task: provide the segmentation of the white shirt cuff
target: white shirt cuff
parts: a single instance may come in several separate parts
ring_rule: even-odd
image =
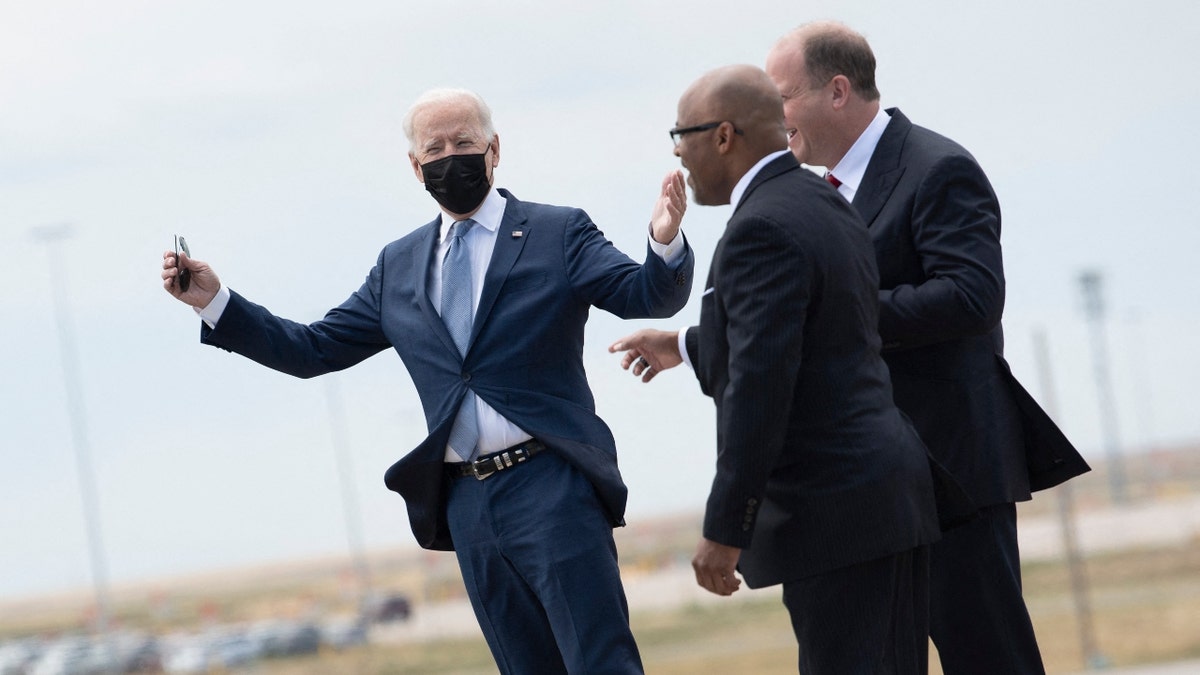
[[[686,346],[686,335],[689,327],[684,327],[683,329],[679,330],[677,335],[678,345],[678,349],[683,363],[687,365],[690,369],[694,370],[694,366],[690,360]]]
[[[675,262],[682,256],[684,249],[684,240],[682,228],[680,229],[672,241],[667,244],[662,244],[656,241],[652,235],[648,237],[651,250],[661,258],[669,266]]]
[[[210,329],[214,329],[225,309],[231,297],[230,291],[222,284],[218,291],[210,303],[202,309],[198,308],[193,308],[202,320],[207,324]]]

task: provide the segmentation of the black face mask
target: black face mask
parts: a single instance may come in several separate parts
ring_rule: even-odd
[[[442,207],[455,214],[464,214],[469,213],[479,206],[486,197],[491,187],[488,181],[485,150],[482,154],[469,154],[452,155],[421,165],[425,188]]]

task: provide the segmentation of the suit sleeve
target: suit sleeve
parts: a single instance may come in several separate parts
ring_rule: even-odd
[[[924,281],[900,285],[880,292],[880,313],[879,326],[884,349],[905,349],[989,332],[1000,322],[1004,301],[1004,282],[1000,238],[1000,215],[999,204],[981,168],[969,155],[950,155],[937,162],[920,183],[912,208],[911,235]]]
[[[249,301],[236,293],[231,293],[230,302],[214,330],[202,325],[201,341],[240,354],[272,369],[301,378],[307,378],[351,367],[391,345],[382,331],[379,315],[379,292],[383,260],[382,254],[379,262],[372,270],[362,287],[337,308],[330,310],[322,320],[306,325],[275,316],[265,308]]]
[[[718,451],[716,475],[707,504],[703,536],[718,543],[741,548],[749,547],[757,508],[762,503],[767,480],[782,450],[801,362],[804,327],[810,296],[812,270],[799,246],[790,241],[788,235],[769,220],[749,219],[726,231],[721,260],[716,261],[715,288],[726,317],[725,331],[728,344],[728,380],[717,394],[718,422]]]
[[[672,316],[685,306],[690,295],[695,255],[685,240],[685,251],[678,261],[669,266],[646,243],[646,261],[640,265],[616,248],[590,220],[583,211],[573,210],[564,238],[564,261],[572,286],[580,297],[588,303],[624,319],[647,318],[664,318]]]

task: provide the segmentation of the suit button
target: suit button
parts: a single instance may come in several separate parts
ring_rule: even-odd
[[[753,498],[749,498],[747,502],[750,506],[754,506],[758,504],[758,500],[757,499],[752,497]]]
[[[751,529],[751,525],[749,524],[744,524],[742,527],[743,531],[748,531]]]
[[[462,380],[465,382],[470,382],[471,378],[471,374],[469,372],[466,372],[462,373]]]
[[[752,506],[748,506],[746,509],[746,513],[749,515],[754,513],[756,509]]]

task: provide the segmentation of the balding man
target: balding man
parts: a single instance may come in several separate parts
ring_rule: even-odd
[[[702,302],[699,326],[677,333],[643,330],[613,343],[610,351],[626,351],[621,364],[646,381],[685,359],[694,369],[703,392],[715,400],[717,415],[717,468],[693,565],[699,585],[714,593],[728,596],[739,588],[735,565],[751,588],[780,584],[799,645],[799,670],[807,675],[861,673],[925,673],[927,660],[927,546],[938,537],[938,524],[925,448],[894,405],[876,327],[878,278],[871,243],[863,223],[831,187],[799,164],[788,151],[779,93],[763,71],[751,66],[733,66],[708,73],[687,89],[679,101],[677,127],[670,131],[697,204],[734,204],[734,211],[716,248]]]
[[[281,319],[224,287],[208,265],[167,251],[161,276],[167,292],[201,311],[203,342],[228,349],[283,372],[305,378],[347,368],[391,346],[402,358],[422,400],[429,436],[386,471],[385,484],[405,498],[414,535],[423,548],[456,551],[470,601],[500,671],[507,674],[638,673],[643,669],[630,626],[611,528],[622,524],[627,492],[618,470],[614,438],[596,412],[582,362],[585,323],[592,306],[626,318],[671,316],[687,302],[694,259],[678,228],[687,202],[681,172],[668,174],[652,215],[645,261],[639,264],[615,249],[582,210],[521,201],[493,185],[501,147],[488,108],[477,94],[462,90],[434,90],[417,99],[404,122],[412,170],[441,208],[435,219],[385,247],[362,287],[320,321],[307,325]],[[189,289],[176,282],[180,264],[193,274]]]
[[[1000,207],[987,178],[975,159],[958,143],[911,123],[898,109],[882,110],[875,80],[875,58],[865,38],[842,24],[823,22],[802,26],[778,41],[768,56],[766,69],[782,95],[791,149],[801,163],[829,168],[828,179],[868,224],[880,274],[880,332],[898,406],[910,417],[934,457],[954,475],[980,510],[977,519],[948,530],[931,551],[931,633],[945,673],[953,675],[1026,675],[1044,672],[1030,617],[1022,598],[1015,502],[1029,499],[1031,491],[1054,485],[1089,469],[1067,439],[1015,380],[1003,358],[1004,277],[1000,241]]]

